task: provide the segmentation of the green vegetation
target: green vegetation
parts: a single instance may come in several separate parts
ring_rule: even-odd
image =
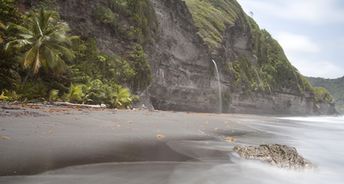
[[[228,74],[233,75],[234,80],[233,81],[235,87],[242,90],[246,95],[249,95],[251,91],[260,92],[272,93],[270,84],[274,81],[273,77],[269,75],[261,68],[259,69],[253,66],[251,62],[246,58],[245,57],[241,57],[236,61],[229,63],[227,63],[226,70]]]
[[[5,24],[5,23],[14,22],[16,22],[15,23],[19,21],[21,15],[19,14],[17,9],[15,5],[16,5],[16,0],[0,0],[0,17],[1,22]]]
[[[132,82],[133,78],[136,74],[134,69],[128,61],[121,57],[116,55],[111,56],[101,52],[97,48],[95,39],[89,39],[85,41],[81,40],[75,40],[74,47],[73,49],[75,53],[76,57],[70,64],[70,73],[73,83],[88,83],[94,79],[99,79],[102,81],[112,83],[119,83],[124,84]]]
[[[119,15],[115,13],[109,8],[102,6],[101,7],[99,4],[94,13],[96,17],[101,23],[112,26],[114,28],[112,29],[117,29],[118,25],[118,19]]]
[[[6,27],[0,20],[0,30],[4,30]],[[0,34],[0,43],[1,45],[4,41],[4,35],[2,34]]]
[[[0,101],[60,101],[60,100],[77,103],[98,104],[105,104],[109,107],[118,108],[128,108],[138,98],[130,93],[129,89],[121,86],[120,84],[128,86],[137,91],[142,90],[149,85],[151,79],[150,68],[143,50],[142,42],[135,40],[131,42],[131,48],[126,55],[110,55],[100,52],[97,47],[95,39],[89,38],[81,38],[69,34],[69,29],[67,23],[61,21],[57,12],[52,10],[55,6],[53,1],[43,1],[37,5],[38,9],[34,8],[28,12],[24,14],[19,13],[16,8],[16,2],[9,0],[0,0],[0,15],[1,25],[0,34],[1,58],[0,63],[1,67],[0,96]],[[114,29],[122,29],[121,27],[114,24],[119,17],[109,9],[97,9],[98,14],[97,17],[101,19],[103,24],[111,24]],[[138,23],[137,26],[132,26],[133,30],[142,25]],[[118,3],[121,1],[112,1]],[[142,28],[142,35],[144,31]]]
[[[223,39],[223,34],[225,30],[226,26],[234,24],[235,20],[239,18],[241,13],[240,5],[234,0],[184,0],[186,3],[192,14],[194,21],[196,25],[199,29],[199,33],[204,40],[209,46],[212,50],[220,47]]]
[[[143,49],[141,45],[135,45],[134,50],[129,53],[129,58],[132,62],[133,67],[135,71],[135,75],[133,77],[132,82],[133,80],[132,87],[135,91],[139,91],[144,89],[150,84],[151,80],[152,80],[151,75],[147,75],[147,73],[151,74],[151,69],[149,64],[146,60],[145,54]]]
[[[124,39],[131,45],[139,44],[142,46],[148,43],[153,39],[153,35],[157,28],[157,24],[155,15],[154,11],[150,5],[149,0],[109,0],[104,4],[98,4],[96,8],[93,13],[96,19],[102,24],[110,26],[116,34],[118,36]]]
[[[71,85],[69,91],[60,98],[65,99],[63,100],[76,103],[99,104],[105,104],[109,106],[107,107],[128,108],[133,101],[137,99],[137,97],[131,95],[129,89],[121,87],[121,86],[116,84],[112,84],[112,85],[104,83],[100,80],[94,80],[89,83],[85,85]],[[54,93],[52,96],[54,97]]]
[[[344,113],[344,77],[339,78],[335,79],[331,79],[315,78],[309,77],[308,79],[314,86],[324,88],[328,90],[333,97],[334,101],[336,104],[337,110],[338,110],[343,113]]]
[[[1,24],[0,29],[0,39],[1,37],[0,46],[0,89],[7,89],[14,88],[18,82],[19,78],[19,76],[16,70],[19,66],[17,65],[19,65],[14,56],[8,54],[4,52],[5,43],[9,40],[8,39],[15,33],[10,33],[6,32],[6,26],[11,23],[20,23],[21,19],[21,16],[15,7],[16,0],[0,0],[0,20]]]
[[[276,40],[265,30],[260,30],[254,20],[247,16],[248,23],[249,23],[253,41],[252,51],[257,58],[257,63],[256,67],[258,72],[257,76],[273,91],[283,91],[286,89],[294,93],[304,94],[312,91],[312,87],[297,70],[297,69],[292,66],[288,60],[282,48]]]
[[[71,38],[67,34],[69,29],[66,23],[60,22],[56,12],[48,11],[42,9],[37,12],[33,11],[25,18],[25,22],[21,25],[10,23],[7,29],[12,32],[16,32],[16,36],[6,44],[5,51],[11,50],[12,52],[19,53],[23,52],[20,61],[24,68],[36,75],[39,71],[42,68],[48,72],[57,73],[63,72],[65,65],[63,58],[71,61],[74,57],[74,53],[69,48],[71,44]]]
[[[19,99],[20,98],[15,91],[11,91],[5,90],[1,92],[0,95],[0,101],[14,101]]]
[[[118,56],[114,56],[111,58],[119,61],[122,60],[122,67],[121,71],[124,71],[126,77],[123,82],[129,83],[132,90],[136,92],[144,90],[151,83],[151,70],[150,65],[145,55],[144,45],[151,42],[153,39],[153,35],[157,28],[155,13],[150,4],[149,0],[108,0],[106,4],[98,4],[98,5],[94,12],[95,18],[101,23],[110,27],[118,37],[125,41],[130,47],[125,54],[122,54],[122,57]],[[124,63],[130,63],[129,67]],[[109,61],[109,58],[105,59]],[[114,67],[118,69],[118,66]]]
[[[332,96],[331,96],[327,90],[328,89],[326,89],[322,87],[315,87],[313,93],[314,91],[315,99],[318,102],[332,102],[333,100]]]

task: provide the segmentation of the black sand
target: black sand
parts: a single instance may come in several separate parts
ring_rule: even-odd
[[[171,149],[171,144],[175,141],[210,140],[218,141],[228,144],[245,131],[244,126],[234,122],[248,116],[234,115],[202,114],[194,113],[157,112],[143,111],[128,111],[73,109],[69,109],[58,107],[20,108],[3,109],[0,121],[0,175],[27,175],[40,173],[49,170],[70,166],[96,163],[113,162],[158,161],[187,161],[194,160],[193,155],[181,154]],[[227,153],[220,151],[209,151],[206,155],[213,158],[225,157]]]

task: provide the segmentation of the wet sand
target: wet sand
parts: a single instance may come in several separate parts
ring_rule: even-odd
[[[107,109],[103,110],[77,109],[72,109],[57,107],[35,107],[4,108],[0,111],[0,175],[4,176],[15,175],[31,175],[50,170],[72,166],[97,163],[116,162],[161,161],[175,161],[179,162],[194,161],[199,157],[223,160],[227,159],[228,150],[202,150],[194,156],[174,148],[175,142],[179,143],[183,141],[213,141],[223,144],[230,145],[240,136],[250,133],[242,122],[245,118],[264,120],[264,117],[243,115],[226,115],[195,113],[166,112],[158,111],[118,111]]]

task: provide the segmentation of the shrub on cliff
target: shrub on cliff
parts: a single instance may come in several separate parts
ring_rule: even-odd
[[[115,29],[116,29],[118,25],[118,17],[119,15],[113,12],[110,8],[99,5],[98,5],[94,13],[98,21],[99,20],[101,23],[106,24],[111,26]]]
[[[330,94],[325,88],[321,87],[314,87],[314,95],[316,102],[333,103],[333,98]]]

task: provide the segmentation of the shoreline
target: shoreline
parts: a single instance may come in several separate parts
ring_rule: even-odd
[[[51,170],[72,166],[101,163],[118,162],[165,161],[183,162],[188,161],[198,161],[193,155],[189,155],[174,148],[174,143],[190,143],[194,144],[210,142],[222,145],[232,146],[244,139],[254,141],[250,136],[261,137],[263,133],[248,126],[247,122],[261,123],[279,121],[276,116],[269,116],[241,114],[221,114],[138,110],[119,110],[99,108],[73,108],[45,105],[20,105],[11,105],[5,108],[0,107],[0,176],[23,175],[32,175]],[[228,161],[228,154],[231,150],[199,150],[203,157]]]

